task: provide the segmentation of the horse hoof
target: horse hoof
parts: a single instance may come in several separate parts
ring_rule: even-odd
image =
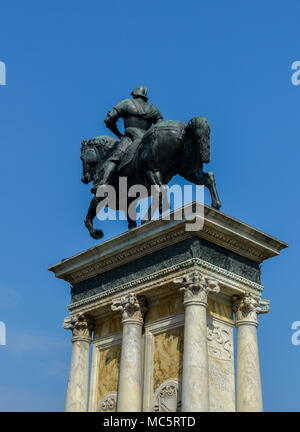
[[[104,235],[102,230],[94,230],[90,231],[90,233],[91,237],[97,240],[103,238]]]
[[[219,201],[212,203],[212,207],[217,210],[219,210],[221,207],[221,202]]]
[[[134,228],[136,228],[137,224],[135,223],[130,223],[132,224],[128,224],[128,229],[130,230]]]

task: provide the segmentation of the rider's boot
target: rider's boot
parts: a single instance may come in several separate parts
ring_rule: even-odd
[[[115,162],[109,161],[104,167],[104,171],[102,179],[94,184],[91,189],[91,192],[95,194],[97,190],[98,187],[102,185],[106,185],[109,184],[110,178],[111,180],[112,175],[115,171],[117,167],[117,165]]]

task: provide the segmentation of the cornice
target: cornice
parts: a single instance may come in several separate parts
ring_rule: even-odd
[[[280,251],[289,245],[221,212],[205,206],[204,211],[204,224],[202,229],[198,231],[185,231],[185,225],[187,221],[180,221],[172,220],[172,213],[169,221],[160,219],[149,222],[132,230],[97,245],[72,257],[68,258],[49,268],[57,277],[74,284],[128,263],[191,237],[197,236],[258,263],[262,262],[266,259],[280,254]]]

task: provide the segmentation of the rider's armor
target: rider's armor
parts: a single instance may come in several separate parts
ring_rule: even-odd
[[[121,101],[114,107],[112,111],[108,113],[105,122],[108,127],[115,125],[119,118],[123,118],[125,131],[119,143],[110,160],[118,163],[131,143],[133,139],[141,138],[150,127],[162,119],[162,115],[157,107],[141,98],[142,97],[136,97],[132,99],[129,98]]]
[[[92,191],[95,192],[98,185],[108,183],[111,176],[122,159],[133,140],[142,138],[145,133],[152,125],[157,123],[163,119],[162,114],[156,106],[148,102],[147,95],[147,88],[142,86],[135,88],[131,94],[133,98],[124,99],[115,106],[112,111],[108,113],[104,121],[107,127],[120,138],[120,141],[113,153],[104,164],[103,168],[104,172],[101,180],[99,182],[96,177]],[[124,118],[124,135],[121,135],[117,127],[117,122],[120,118]]]

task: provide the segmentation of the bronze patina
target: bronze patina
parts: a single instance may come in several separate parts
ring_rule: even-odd
[[[203,172],[203,164],[210,162],[210,127],[206,118],[202,116],[196,116],[186,123],[174,120],[163,120],[162,114],[156,106],[148,102],[146,86],[138,86],[131,92],[132,98],[125,99],[118,103],[107,115],[104,121],[107,127],[118,137],[119,141],[110,136],[100,136],[93,138],[88,141],[82,140],[81,157],[83,165],[82,182],[87,183],[93,181],[91,192],[95,195],[92,200],[85,220],[85,224],[93,238],[98,239],[103,237],[103,231],[94,228],[93,222],[98,204],[103,198],[96,196],[97,188],[102,185],[112,185],[118,193],[119,177],[126,177],[128,190],[133,185],[144,185],[147,189],[150,196],[153,184],[159,188],[168,184],[174,175],[180,175],[188,181],[198,185],[203,185],[207,187],[210,193],[213,207],[218,210],[221,206],[217,191],[213,172]],[[124,120],[124,135],[118,130],[117,123],[120,118]],[[136,221],[128,217],[128,225],[129,229],[136,226]],[[159,202],[159,209],[162,213],[162,202],[163,198],[160,191]],[[127,206],[137,198],[128,198]],[[115,210],[121,209],[118,198]]]

